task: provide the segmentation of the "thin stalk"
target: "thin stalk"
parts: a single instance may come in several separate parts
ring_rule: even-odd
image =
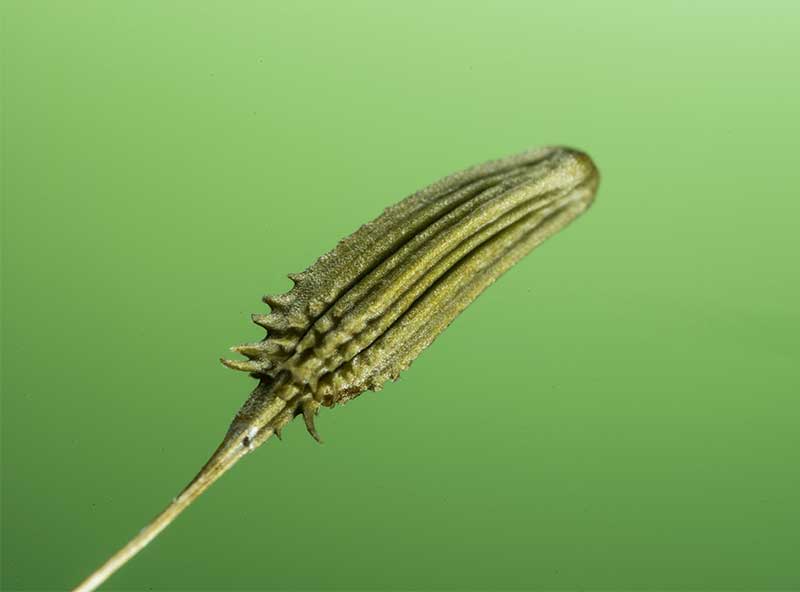
[[[199,472],[177,497],[158,515],[123,547],[114,554],[101,566],[75,588],[73,592],[90,592],[94,590],[131,559],[171,523],[207,489],[242,457],[250,451],[249,447],[245,446],[239,438],[226,438]]]

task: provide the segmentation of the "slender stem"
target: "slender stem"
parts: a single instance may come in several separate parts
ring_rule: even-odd
[[[132,558],[162,531],[184,510],[221,476],[250,450],[238,440],[225,439],[206,464],[183,491],[158,515],[122,548],[109,558],[106,562],[75,588],[73,592],[90,592],[94,590]]]

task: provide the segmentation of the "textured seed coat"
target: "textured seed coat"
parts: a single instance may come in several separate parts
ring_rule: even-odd
[[[271,308],[271,314],[254,316],[252,320],[269,331],[265,340],[232,348],[248,357],[247,361],[223,360],[227,366],[253,374],[261,380],[231,428],[250,423],[258,415],[276,430],[301,411],[314,437],[313,415],[304,410],[346,402],[366,390],[379,390],[388,379],[394,380],[476,296],[529,251],[578,216],[592,203],[598,182],[598,172],[587,155],[571,149],[554,147],[536,150],[476,166],[450,176],[404,199],[345,239],[302,273],[289,275],[296,285],[287,293],[263,298]],[[271,418],[262,415],[265,403],[279,414]]]

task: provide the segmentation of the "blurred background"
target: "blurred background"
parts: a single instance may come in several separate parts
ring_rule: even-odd
[[[259,297],[290,288],[285,273],[301,271],[342,238],[401,198],[457,169],[543,144],[566,144],[589,152],[603,174],[597,202],[586,215],[524,260],[479,298],[396,383],[320,416],[321,447],[296,424],[239,466],[106,585],[108,590],[352,590],[625,589],[784,590],[800,588],[799,273],[797,137],[800,130],[800,4],[793,2],[84,2],[6,1],[2,8],[2,586],[3,590],[63,590],[76,584],[170,501],[212,452],[255,381],[216,362],[229,346],[262,337],[248,315],[266,310]],[[489,397],[498,411],[483,413]]]

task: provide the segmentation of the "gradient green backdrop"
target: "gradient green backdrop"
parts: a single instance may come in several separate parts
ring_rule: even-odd
[[[387,205],[455,169],[538,145],[560,142],[589,151],[603,174],[598,200],[588,214],[521,263],[476,301],[397,383],[320,416],[321,448],[298,425],[245,461],[108,584],[108,590],[690,589],[783,590],[800,588],[800,264],[798,133],[800,129],[800,5],[796,2],[416,2],[15,2],[2,7],[2,589],[65,589],[85,576],[168,502],[210,454],[254,382],[216,362],[229,345],[261,337],[248,314],[266,309],[259,296],[288,288],[287,272],[297,272]]]

